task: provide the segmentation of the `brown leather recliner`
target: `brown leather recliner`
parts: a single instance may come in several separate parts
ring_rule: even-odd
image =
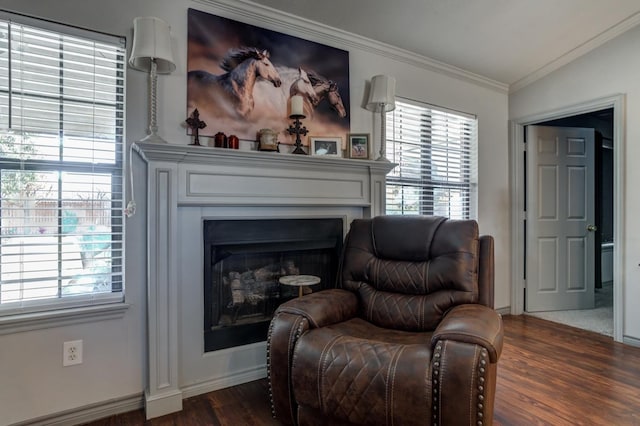
[[[289,301],[278,308],[271,323],[268,340],[268,367],[273,413],[283,424],[318,425],[425,425],[487,425],[492,423],[497,363],[502,350],[503,332],[501,317],[493,310],[494,261],[492,236],[479,237],[477,223],[471,220],[457,221],[436,217],[381,216],[353,221],[346,240],[339,275],[339,289],[325,290]]]

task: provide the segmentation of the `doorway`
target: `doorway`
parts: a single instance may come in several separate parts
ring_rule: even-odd
[[[526,163],[525,138],[526,126],[540,124],[556,126],[571,126],[590,127],[598,130],[602,137],[598,144],[602,155],[611,167],[601,175],[601,194],[600,201],[612,207],[608,209],[604,207],[596,209],[600,216],[598,220],[603,226],[598,233],[601,241],[598,245],[599,253],[596,259],[602,259],[599,266],[600,270],[597,275],[602,278],[595,295],[599,303],[612,303],[613,327],[613,337],[615,341],[622,341],[622,323],[623,313],[622,296],[624,289],[624,283],[622,279],[623,263],[620,247],[624,247],[624,223],[622,219],[623,205],[622,189],[624,188],[624,95],[618,95],[564,108],[510,121],[510,166],[512,209],[512,276],[511,313],[515,315],[526,313],[526,273],[527,269],[526,244],[527,239],[526,184],[524,177],[527,172]],[[599,300],[603,292],[608,292],[609,301],[603,302]]]
[[[552,163],[560,158],[569,170],[569,180],[556,185],[540,178],[526,185],[530,200],[535,190],[543,194],[542,201],[555,192],[558,185],[561,193],[559,211],[573,210],[571,218],[561,222],[560,230],[554,225],[551,234],[554,238],[544,240],[543,245],[555,247],[554,242],[564,242],[561,236],[573,230],[572,238],[564,238],[570,242],[556,256],[552,256],[551,250],[546,250],[546,257],[553,257],[551,264],[561,263],[559,270],[566,273],[556,289],[543,291],[544,286],[549,287],[549,275],[563,275],[550,273],[554,269],[544,264],[544,255],[539,259],[531,250],[541,238],[534,214],[528,215],[528,245],[525,249],[525,256],[530,262],[527,272],[527,288],[525,292],[525,312],[530,315],[607,335],[613,337],[613,290],[612,257],[614,245],[613,184],[614,169],[613,108],[603,110],[542,122],[526,126],[529,165],[534,161],[542,161],[548,166],[540,168],[529,167],[529,179],[536,179],[536,168],[539,174],[546,170],[565,172],[561,167],[548,168],[549,159],[544,160],[545,156],[536,155],[541,149],[535,147],[534,135],[554,136],[561,145],[558,152],[551,156]],[[580,141],[589,140],[589,149],[583,154]],[[535,212],[537,197],[533,196],[533,200],[526,208]],[[542,269],[548,277],[538,277],[538,269]],[[588,219],[585,223],[579,219],[585,212]],[[542,228],[549,228],[549,221],[545,219]],[[580,194],[588,187],[588,194]],[[547,187],[538,187],[539,182]],[[575,167],[582,163],[586,167]]]

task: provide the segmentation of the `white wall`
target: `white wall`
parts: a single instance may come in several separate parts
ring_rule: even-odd
[[[510,95],[509,100],[509,118],[515,120],[535,114],[546,112],[588,101],[621,93],[625,94],[626,102],[625,132],[626,148],[625,159],[640,159],[640,122],[637,118],[640,114],[640,26],[636,27],[586,55],[581,57],[542,79]],[[616,250],[622,250],[624,295],[623,300],[624,307],[623,336],[640,339],[640,313],[634,305],[640,297],[640,277],[638,252],[640,254],[640,224],[635,220],[640,203],[640,194],[637,190],[637,186],[640,181],[640,168],[631,160],[625,164],[625,176],[626,186],[624,190],[625,243],[622,247],[616,240]]]
[[[20,421],[141,393],[146,383],[145,278],[144,172],[141,167],[136,167],[138,214],[127,221],[126,301],[133,305],[122,319],[28,332],[0,337],[0,424]],[[496,238],[496,308],[508,307],[510,300],[510,273],[508,173],[507,95],[503,91],[465,79],[449,76],[379,54],[370,49],[350,48],[336,42],[336,46],[350,51],[351,127],[353,132],[375,133],[372,113],[360,107],[365,95],[365,81],[375,74],[386,73],[397,77],[397,92],[400,96],[478,115],[479,121],[479,220],[482,233],[491,234]],[[158,111],[159,133],[172,143],[187,144],[188,140],[181,125],[186,117],[186,66],[187,8],[191,7],[236,19],[233,12],[187,0],[61,0],[57,1],[19,0],[3,0],[1,7],[8,10],[114,34],[127,36],[130,48],[133,17],[154,15],[171,23],[178,69],[173,74],[159,76],[159,100]],[[127,72],[127,142],[135,141],[144,136],[147,122],[147,79],[144,73],[132,70]],[[81,366],[62,368],[62,341],[84,339],[84,362]],[[311,39],[309,35],[291,34]],[[248,22],[257,25],[261,22]]]

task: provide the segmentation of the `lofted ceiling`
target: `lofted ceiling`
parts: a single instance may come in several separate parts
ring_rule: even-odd
[[[523,86],[640,23],[640,0],[252,0],[259,4],[404,49],[510,86]]]

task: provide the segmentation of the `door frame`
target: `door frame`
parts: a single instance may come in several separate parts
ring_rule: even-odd
[[[524,276],[524,246],[526,241],[524,205],[525,201],[524,162],[525,158],[524,129],[527,125],[613,108],[614,150],[614,237],[613,272],[614,287],[613,292],[613,339],[618,342],[623,342],[623,321],[624,307],[622,303],[625,285],[622,253],[625,246],[624,217],[624,204],[625,172],[624,168],[625,142],[625,94],[616,94],[610,96],[592,100],[536,114],[509,120],[509,164],[511,215],[511,284],[511,315],[520,315],[524,313],[525,281]]]

